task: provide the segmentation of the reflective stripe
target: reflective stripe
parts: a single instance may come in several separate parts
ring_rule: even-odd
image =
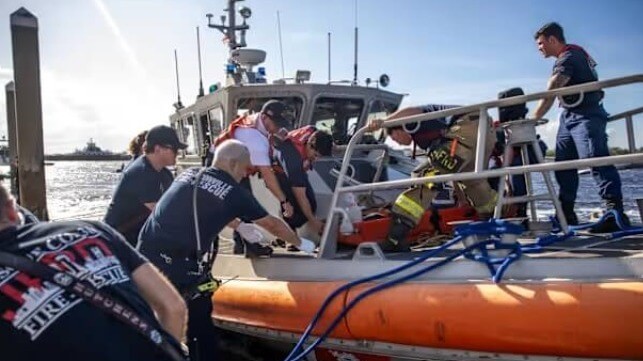
[[[406,212],[414,218],[420,220],[426,210],[412,198],[405,194],[401,194],[395,201],[395,206],[399,207],[402,210]]]
[[[437,169],[433,168],[430,168],[426,170],[422,176],[423,177],[435,176],[439,174],[439,172]],[[434,188],[435,184],[432,182],[428,182],[423,184],[430,189]]]
[[[476,211],[479,213],[493,213],[495,209],[497,203],[498,197],[496,192],[494,190],[493,196],[491,200],[485,204],[477,206],[475,206]]]

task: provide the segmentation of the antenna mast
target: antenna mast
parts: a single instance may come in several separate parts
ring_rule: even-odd
[[[328,82],[330,85],[331,81],[331,34],[332,33],[328,32],[328,74]]]
[[[282,78],[285,78],[284,61],[283,53],[282,40],[281,24],[280,19],[280,14],[278,10],[277,12],[278,34],[279,40],[280,53],[281,61]]]
[[[178,61],[177,50],[175,49],[174,48],[175,66],[176,81],[177,89],[177,101],[174,105],[174,106],[177,111],[181,109],[183,107],[180,96],[179,72],[178,67]]]
[[[198,26],[196,27],[197,41],[198,56],[199,74],[199,92],[197,98],[197,99],[204,96],[204,91],[202,77],[202,63],[201,56],[200,37],[199,28]]]
[[[354,72],[353,85],[357,85],[358,83],[358,36],[357,15],[357,0],[355,0],[355,19],[354,40]]]

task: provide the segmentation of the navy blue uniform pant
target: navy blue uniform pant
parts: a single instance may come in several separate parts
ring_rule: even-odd
[[[214,325],[211,317],[212,309],[211,293],[207,293],[193,300],[187,301],[188,311],[188,325],[187,334],[188,342],[187,342],[190,353],[190,360],[197,361],[214,361],[219,360],[218,342],[219,342],[218,332]]]
[[[555,161],[563,161],[605,156],[609,155],[606,130],[607,114],[601,106],[592,110],[580,112],[572,112],[565,110],[561,115],[556,141],[556,148]],[[620,175],[613,165],[594,167],[590,170],[598,186],[600,197],[605,200],[622,200]],[[556,179],[559,185],[559,199],[564,203],[571,204],[575,202],[579,185],[579,177],[576,169],[555,172]]]

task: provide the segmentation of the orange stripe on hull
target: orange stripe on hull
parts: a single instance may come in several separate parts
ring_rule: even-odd
[[[271,281],[243,281],[235,280],[226,283],[217,290],[213,296],[214,309],[213,314],[216,319],[253,326],[297,333],[302,333],[307,326],[327,295],[342,285],[342,282],[326,282],[322,283],[310,282],[301,282],[295,283]],[[338,297],[330,304],[327,315],[337,315],[343,307],[345,299],[345,293],[343,297]],[[352,338],[343,322],[340,323],[330,337],[343,338]],[[325,316],[316,330],[323,330],[329,325],[333,317]]]
[[[467,284],[405,284],[366,298],[351,311],[331,337],[358,339],[439,348],[519,354],[630,359],[643,359],[643,282],[587,283],[553,282],[549,284],[494,285],[489,283]],[[343,283],[256,281],[230,281],[214,294],[215,318],[222,320],[278,330],[301,333],[328,294]],[[330,320],[341,311],[343,298],[339,298],[332,305],[323,319],[322,325],[328,325]],[[350,291],[347,302],[352,300],[365,286]]]

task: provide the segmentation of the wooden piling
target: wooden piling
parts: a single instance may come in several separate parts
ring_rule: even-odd
[[[20,197],[21,205],[30,210],[41,220],[48,220],[46,201],[44,156],[39,58],[38,19],[23,7],[10,15],[10,22],[12,42],[17,122],[18,168],[20,190]]]
[[[9,152],[10,176],[11,193],[19,200],[19,191],[17,177],[18,177],[17,164],[17,142],[16,121],[15,98],[15,83],[12,81],[7,83],[5,87],[6,102],[8,141]]]

